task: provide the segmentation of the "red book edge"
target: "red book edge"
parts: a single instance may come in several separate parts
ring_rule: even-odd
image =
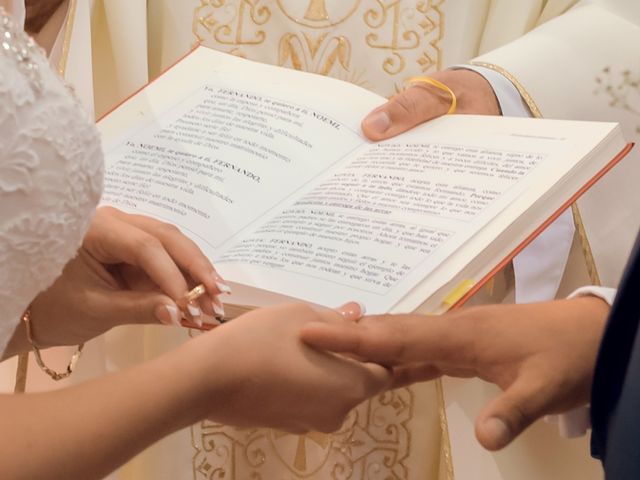
[[[615,157],[570,198],[554,213],[533,232],[478,282],[461,298],[452,306],[450,310],[456,309],[461,307],[489,281],[512,261],[514,257],[520,253],[552,223],[596,183],[625,157],[634,147],[635,143],[628,143]]]

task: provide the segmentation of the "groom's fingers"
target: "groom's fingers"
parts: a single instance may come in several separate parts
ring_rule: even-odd
[[[437,363],[443,362],[454,363],[463,367],[475,360],[473,344],[473,333],[466,328],[469,322],[461,323],[445,317],[414,315],[385,315],[373,317],[365,317],[358,323],[326,324],[312,323],[304,327],[301,332],[301,339],[315,348],[353,355],[365,359],[387,365],[401,365],[432,362]]]

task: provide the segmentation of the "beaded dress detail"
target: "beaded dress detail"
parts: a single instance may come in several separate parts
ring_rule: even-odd
[[[101,193],[103,178],[103,157],[96,127],[69,89],[51,68],[43,51],[14,22],[4,10],[0,7],[0,353],[4,350],[22,314],[37,294],[51,285],[61,273],[64,266],[77,253]]]

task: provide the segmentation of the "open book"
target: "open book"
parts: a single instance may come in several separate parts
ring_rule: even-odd
[[[488,278],[491,272],[509,259],[629,150],[617,124],[458,115],[445,116],[388,141],[371,144],[359,131],[362,118],[386,100],[358,86],[321,76],[263,65],[200,47],[99,121],[106,148],[107,172],[103,202],[127,211],[149,215],[177,226],[200,246],[234,288],[227,304],[255,306],[297,299],[332,307],[353,299],[364,304],[369,313],[417,310],[436,312]]]

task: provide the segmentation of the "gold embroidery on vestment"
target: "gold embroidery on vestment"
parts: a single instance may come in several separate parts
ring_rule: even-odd
[[[338,65],[342,71],[348,72],[351,58],[351,45],[348,39],[344,36],[327,38],[327,34],[322,35],[316,39],[312,39],[309,34],[305,34],[301,37],[293,33],[287,33],[282,38],[279,45],[278,66],[290,66],[294,69],[328,75],[334,71],[334,67]]]
[[[192,463],[194,480],[221,478],[229,480],[262,479],[271,480],[274,471],[285,470],[295,478],[302,478],[310,480],[363,480],[369,478],[384,478],[405,479],[409,477],[408,459],[411,448],[411,436],[409,424],[413,416],[414,397],[410,389],[404,388],[385,393],[360,405],[350,413],[341,429],[333,434],[311,433],[303,436],[265,429],[242,429],[230,427],[207,421],[194,425],[191,429],[191,441],[195,452]]]
[[[325,0],[311,0],[307,10],[304,16],[305,19],[312,21],[322,21],[329,20],[329,14],[328,16]]]
[[[342,0],[334,3],[328,8],[325,0],[306,0],[307,4],[301,0],[277,0],[278,5],[285,16],[295,23],[301,26],[318,29],[331,27],[339,25],[343,23],[355,13],[360,4],[361,0]]]
[[[376,0],[377,5],[365,11],[363,18],[366,25],[373,30],[379,30],[390,25],[390,36],[383,41],[376,31],[366,34],[365,41],[368,46],[375,49],[390,50],[389,56],[383,60],[382,68],[388,75],[396,75],[404,71],[406,66],[406,58],[401,52],[419,49],[424,42],[426,48],[417,61],[422,73],[432,69],[440,69],[442,61],[442,52],[439,44],[444,35],[444,15],[440,8],[445,0],[428,0],[418,2],[414,9],[403,8],[402,0],[385,1],[381,0]],[[407,27],[408,19],[419,13],[424,17],[418,24],[422,32]]]
[[[211,38],[223,45],[255,45],[263,43],[266,38],[266,32],[262,29],[255,29],[252,33],[245,32],[245,24],[252,24],[257,27],[265,25],[271,17],[271,11],[269,7],[261,4],[262,0],[238,0],[236,8],[225,0],[201,0],[200,6],[196,8],[194,18],[193,31],[199,42],[206,42]],[[229,17],[229,12],[233,12],[230,18],[221,20],[225,15]]]

